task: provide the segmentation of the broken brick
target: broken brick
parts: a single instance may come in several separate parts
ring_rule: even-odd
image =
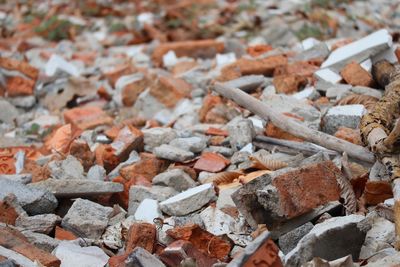
[[[347,83],[354,86],[362,86],[371,87],[374,85],[374,81],[371,74],[367,71],[361,67],[361,65],[355,62],[350,62],[352,63],[347,64],[342,70],[340,74],[346,82]]]
[[[166,170],[169,164],[166,160],[158,159],[155,155],[147,153],[141,153],[141,160],[128,166],[122,168],[120,171],[121,176],[128,180],[138,175],[142,175],[143,176],[150,181],[151,181],[154,176]]]
[[[69,149],[73,136],[72,135],[72,129],[71,124],[67,124],[60,127],[56,130],[49,136],[45,142],[45,146],[48,151],[57,151],[62,153],[66,153]]]
[[[211,258],[207,255],[196,248],[195,248],[191,242],[183,240],[178,240],[173,242],[163,249],[163,250],[159,256],[162,261],[169,267],[179,266],[182,261],[189,258],[196,259],[196,267],[208,267],[212,265],[217,262],[217,259]]]
[[[128,158],[131,151],[134,150],[138,152],[142,151],[144,147],[143,138],[143,132],[138,129],[132,126],[128,125],[119,130],[118,134],[114,140],[111,144],[111,146],[114,150],[114,154],[118,157],[119,161],[124,161]]]
[[[195,41],[185,41],[179,42],[165,43],[161,44],[154,49],[152,56],[153,61],[157,66],[161,66],[163,55],[170,51],[174,51],[177,57],[183,57],[185,56],[195,58],[209,58],[213,57],[218,53],[222,53],[224,49],[224,43],[213,40],[199,40]]]
[[[274,138],[287,140],[301,142],[304,140],[291,134],[281,129],[270,122],[269,122],[266,127],[265,131],[265,135]],[[284,115],[295,119],[299,121],[304,121],[304,118],[301,117],[290,113],[284,113]]]
[[[7,227],[2,227],[0,230],[0,246],[2,246],[12,250],[28,258],[32,261],[37,261],[44,266],[53,267],[57,267],[61,265],[61,261],[53,255],[45,251],[40,249],[28,242],[28,241],[22,234],[17,231]]]
[[[193,168],[199,171],[218,172],[222,170],[228,165],[229,165],[230,161],[219,154],[211,152],[203,152],[199,160],[198,159]]]
[[[3,223],[11,225],[15,225],[15,222],[18,216],[19,216],[12,204],[5,200],[1,201],[0,199],[0,222]]]
[[[70,154],[79,160],[84,168],[85,172],[87,172],[94,163],[95,161],[95,155],[90,149],[89,145],[85,142],[81,140],[75,140],[71,143],[70,147],[70,151],[69,149]]]
[[[383,202],[387,199],[392,198],[393,196],[392,188],[390,183],[386,181],[368,181],[365,185],[364,194],[363,192],[363,197],[367,205],[376,205]]]
[[[339,128],[334,135],[336,137],[347,141],[358,145],[362,145],[361,137],[360,132],[358,129],[353,129],[345,127],[341,126],[343,127],[339,127]]]
[[[195,248],[209,256],[220,260],[224,260],[228,255],[231,249],[231,244],[223,239],[212,234],[204,230],[195,224],[189,224],[187,225],[167,230],[167,235],[177,240],[183,240],[191,242]]]
[[[294,93],[303,88],[307,85],[308,81],[305,77],[300,76],[296,74],[292,74],[290,75],[283,75],[275,76],[273,79],[273,84],[275,87],[277,93],[293,94]]]
[[[129,107],[133,105],[136,101],[138,97],[149,85],[149,81],[145,78],[138,80],[128,84],[123,88],[121,94],[122,102],[124,105]]]
[[[25,96],[32,95],[34,91],[35,83],[35,81],[18,76],[8,77],[6,87],[8,97]]]
[[[255,57],[259,56],[267,52],[272,50],[273,49],[272,46],[268,45],[267,45],[259,44],[261,45],[256,45],[248,47],[247,49],[247,53],[252,56]]]
[[[167,107],[170,108],[174,107],[180,100],[190,95],[191,85],[182,79],[163,76],[158,79],[158,81],[154,85],[150,87],[150,94],[156,98]]]
[[[59,226],[56,226],[55,231],[55,239],[60,240],[74,240],[78,238],[75,234],[69,231],[64,229]]]
[[[23,61],[19,61],[11,58],[0,57],[0,67],[9,70],[16,70],[20,72],[30,78],[34,80],[36,80],[39,74],[39,70],[28,63]]]
[[[209,94],[204,98],[203,103],[199,111],[199,118],[201,122],[204,122],[207,114],[213,107],[217,105],[222,103],[222,100],[220,96],[212,95],[213,94]]]
[[[92,106],[87,106],[85,107],[78,107],[67,110],[63,113],[64,119],[66,123],[71,123],[72,126],[81,130],[93,129],[94,128],[101,125],[108,125],[112,123],[112,118],[108,116],[105,112],[98,107]]]
[[[156,228],[154,224],[146,223],[134,223],[129,229],[126,240],[126,246],[125,250],[128,254],[129,253],[134,250],[133,249],[137,247],[141,247],[145,249],[151,253],[153,253],[154,248],[156,239]]]
[[[117,66],[117,67],[110,71],[105,73],[104,74],[106,78],[112,87],[115,87],[115,84],[120,77],[122,76],[131,74],[137,71],[137,70],[133,65],[129,64],[125,64],[123,65]]]

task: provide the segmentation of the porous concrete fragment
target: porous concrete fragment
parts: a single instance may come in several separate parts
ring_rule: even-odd
[[[231,148],[235,150],[239,150],[249,143],[251,143],[253,138],[255,137],[255,130],[252,121],[247,119],[241,119],[239,120],[231,123],[228,127]]]
[[[23,231],[22,234],[27,238],[29,242],[39,248],[50,253],[58,246],[61,241],[51,237],[49,235],[35,232],[31,231]]]
[[[200,213],[200,216],[207,231],[217,236],[234,232],[240,232],[239,222],[229,215],[217,208],[212,206],[209,206]]]
[[[190,213],[199,209],[211,201],[216,199],[214,187],[211,183],[207,183],[187,190],[164,201],[160,203],[161,210],[169,215],[181,216],[186,215]]]
[[[147,198],[156,200],[160,202],[165,200],[179,193],[173,188],[169,187],[154,185],[150,187],[135,185],[130,187],[129,194],[128,215],[134,215],[137,208],[142,201]]]
[[[39,233],[49,234],[53,230],[57,223],[61,222],[61,218],[57,215],[53,214],[38,214],[40,215],[28,216],[19,216],[16,221],[15,226],[22,228],[25,230],[27,230]]]
[[[56,179],[85,179],[84,173],[84,169],[80,161],[73,156],[69,154],[65,160],[57,161],[53,161],[48,164],[49,169],[51,173],[51,176]]]
[[[367,113],[366,109],[363,105],[359,104],[353,104],[355,105],[350,105],[336,106],[329,109],[322,120],[322,128],[324,132],[328,133],[333,135],[341,126],[354,129],[358,128],[360,121],[363,115]]]
[[[181,149],[186,151],[190,151],[194,153],[198,153],[202,151],[207,145],[206,141],[205,139],[200,137],[195,136],[193,137],[181,138],[177,138],[173,140],[169,143],[170,145]]]
[[[134,215],[135,220],[139,221],[143,221],[149,223],[154,223],[154,219],[159,218],[163,218],[162,214],[159,207],[158,201],[153,199],[144,199],[138,206]]]
[[[281,250],[284,254],[286,254],[296,247],[297,244],[301,239],[303,237],[309,232],[313,229],[314,225],[310,222],[306,222],[308,223],[304,224],[297,228],[283,235],[279,238],[279,246]]]
[[[28,173],[23,173],[25,174],[4,174],[0,175],[0,179],[8,179],[14,181],[19,182],[23,184],[27,184],[31,182],[32,178],[32,174]]]
[[[301,239],[295,248],[286,255],[285,260],[285,266],[299,266],[315,257],[319,257],[328,260],[334,260],[351,254],[354,259],[358,259],[359,254],[366,235],[366,229],[360,223],[365,217],[361,215],[350,215],[348,216],[331,218],[317,225],[306,235]]]
[[[28,214],[33,215],[41,214],[46,213],[51,213],[54,211],[58,204],[57,200],[53,194],[46,190],[27,186],[18,182],[17,182],[2,178],[0,178],[0,199],[4,199],[8,194],[13,194],[17,197],[17,201]]]
[[[154,147],[153,153],[159,158],[166,159],[177,162],[183,162],[193,158],[195,156],[192,152],[181,149],[171,145],[164,144],[160,146],[155,148]]]
[[[104,181],[104,180],[106,176],[106,171],[103,166],[97,165],[93,165],[89,170],[87,174],[87,178],[88,180],[97,181]]]
[[[167,170],[167,171],[159,174],[154,177],[152,181],[153,184],[156,185],[171,187],[180,192],[188,189],[192,187],[196,186],[196,184],[194,180],[185,172],[181,169],[175,169]]]
[[[109,220],[113,210],[112,208],[103,206],[94,202],[84,199],[78,198],[73,204],[64,217],[61,224],[63,228],[70,229],[73,231],[75,230],[79,233],[82,233],[86,237],[95,239],[100,237],[107,226]]]
[[[7,101],[1,98],[0,99],[0,110],[3,112],[0,112],[0,122],[4,122],[12,125],[14,124],[14,120],[18,117],[19,113],[17,109],[11,104]]]
[[[166,128],[157,127],[143,130],[144,138],[145,149],[149,151],[152,151],[155,147],[159,147],[163,144],[167,144],[177,137],[177,134],[174,129],[170,128]]]
[[[119,183],[98,181],[85,179],[67,179],[63,180],[53,179],[48,179],[43,181],[35,183],[30,184],[30,187],[34,188],[47,189],[52,193],[58,198],[64,198],[85,197],[89,196],[100,195],[110,193],[117,193],[123,191],[123,185]]]

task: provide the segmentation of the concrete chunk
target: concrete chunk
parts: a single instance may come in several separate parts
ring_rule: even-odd
[[[342,126],[349,128],[356,129],[358,128],[360,121],[363,115],[367,113],[366,109],[363,105],[357,104],[349,105],[337,106],[330,108],[322,120],[322,127],[323,131],[332,135]]]
[[[210,183],[195,187],[183,192],[160,203],[161,210],[166,213],[170,215],[181,216],[186,215],[201,208],[203,206],[211,201],[216,199],[214,188],[214,186]]]
[[[172,169],[157,175],[153,178],[152,183],[155,185],[166,186],[171,187],[180,192],[188,189],[197,185],[196,184],[195,182],[187,173],[180,169]]]
[[[194,156],[193,152],[188,151],[169,145],[164,144],[160,146],[155,148],[154,148],[153,152],[158,158],[167,159],[173,161],[179,162],[183,162],[193,158]]]
[[[109,182],[96,181],[92,180],[70,179],[63,180],[53,179],[47,179],[47,180],[35,183],[30,184],[30,187],[35,188],[46,189],[53,193],[57,198],[66,198],[81,197],[99,195],[110,193],[117,193],[123,191],[123,185],[119,183]]]
[[[107,226],[110,217],[113,209],[109,207],[105,207],[101,205],[91,201],[79,198],[73,203],[73,204],[65,216],[62,221],[62,226],[67,229],[71,229],[71,231],[76,231],[81,234],[85,235],[85,237],[95,239],[100,237]]]

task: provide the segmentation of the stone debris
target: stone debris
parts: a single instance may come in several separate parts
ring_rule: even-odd
[[[362,118],[377,111],[389,92],[383,84],[396,76],[380,75],[382,62],[389,62],[399,69],[400,55],[400,5],[395,1],[285,1],[205,0],[109,1],[95,0],[66,3],[52,0],[40,5],[34,1],[1,2],[0,82],[0,266],[169,266],[202,266],[382,266],[399,264],[397,188],[390,179],[396,171],[380,158],[395,150],[373,155],[374,150],[386,139],[379,139],[376,147],[360,135]],[[374,122],[384,127],[386,135],[395,128],[396,111]]]

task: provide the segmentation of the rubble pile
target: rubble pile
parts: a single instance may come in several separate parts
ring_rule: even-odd
[[[369,114],[386,114],[384,102],[390,102],[394,110],[398,111],[397,68],[400,61],[400,4],[395,1],[275,1],[271,0],[237,1],[190,0],[120,1],[3,1],[0,5],[1,36],[0,43],[0,266],[54,266],[167,267],[312,266],[392,266],[400,264],[400,209],[397,168],[391,156],[380,154],[382,146],[392,140],[389,152],[395,158],[399,114],[389,114],[378,120],[368,119]],[[366,121],[378,129],[379,144],[365,134],[373,130]]]

